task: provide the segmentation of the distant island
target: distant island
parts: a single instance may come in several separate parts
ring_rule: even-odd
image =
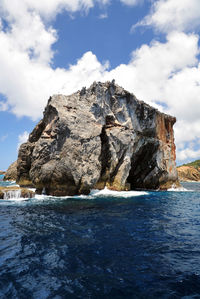
[[[195,160],[195,161],[185,164],[182,165],[177,167],[178,174],[179,178],[180,181],[193,182],[191,181],[200,182],[200,160]]]

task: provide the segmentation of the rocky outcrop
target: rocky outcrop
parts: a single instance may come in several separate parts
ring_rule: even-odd
[[[17,180],[20,185],[34,184],[40,194],[44,188],[47,194],[60,196],[65,195],[88,194],[93,187],[101,189],[106,186],[111,189],[118,190],[143,189],[166,189],[178,185],[177,174],[175,162],[175,150],[173,128],[176,119],[157,110],[141,101],[137,100],[135,96],[124,90],[113,82],[95,83],[88,89],[84,88],[70,96],[55,95],[50,98],[44,112],[43,118],[30,135],[27,143],[21,145],[19,150],[17,172]]]
[[[26,188],[21,188],[13,186],[9,187],[0,187],[0,199],[9,199],[22,198],[33,198],[35,196],[35,192]]]
[[[4,175],[5,173],[5,171],[0,171],[0,175]]]
[[[7,170],[4,177],[4,181],[16,181],[17,177],[17,161],[16,161],[12,163]]]
[[[200,167],[196,168],[193,166],[184,165],[177,168],[179,180],[182,181],[190,182],[194,181],[199,182],[200,180]]]

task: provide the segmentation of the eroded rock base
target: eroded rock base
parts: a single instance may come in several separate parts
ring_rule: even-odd
[[[33,198],[35,196],[35,192],[34,192],[31,190],[25,188],[13,187],[0,187],[0,199],[7,199],[24,198]]]

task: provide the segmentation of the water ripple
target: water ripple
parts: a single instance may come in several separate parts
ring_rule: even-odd
[[[44,299],[79,298],[200,298],[200,207],[199,185],[195,185],[197,189],[196,192],[151,192],[138,196],[122,197],[70,198],[54,199],[50,198],[34,199],[19,203],[0,203],[0,219],[1,223],[0,238],[0,298]]]

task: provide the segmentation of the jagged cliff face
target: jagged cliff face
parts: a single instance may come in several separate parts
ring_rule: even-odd
[[[134,96],[112,82],[105,83],[95,83],[88,89],[84,88],[71,96],[57,95],[50,98],[46,107],[43,118],[30,135],[27,143],[21,145],[18,157],[18,182],[22,185],[35,185],[39,193],[45,188],[47,194],[60,196],[87,193],[93,188],[102,188],[107,187],[114,190],[145,189],[164,189],[178,184],[175,160],[175,149],[173,131],[173,126],[175,118],[161,113],[143,102],[137,100]]]

